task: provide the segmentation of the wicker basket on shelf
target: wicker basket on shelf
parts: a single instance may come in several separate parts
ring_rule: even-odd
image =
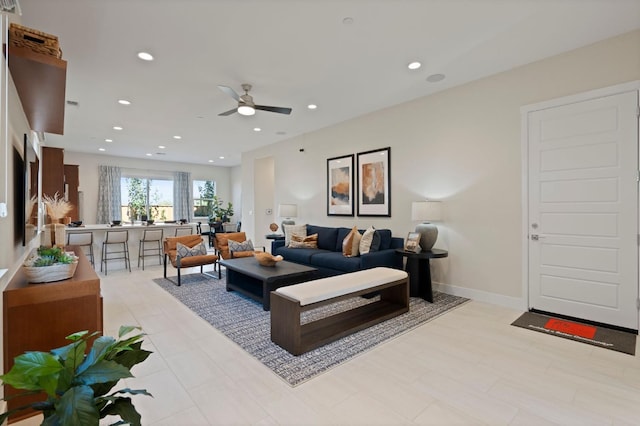
[[[13,23],[11,23],[9,27],[9,42],[11,46],[27,48],[34,52],[50,56],[53,56],[60,59],[62,56],[62,52],[59,46],[58,37],[50,34]]]

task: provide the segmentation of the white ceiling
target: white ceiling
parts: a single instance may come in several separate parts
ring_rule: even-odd
[[[66,106],[64,136],[46,134],[46,144],[74,151],[98,154],[101,146],[108,155],[208,164],[227,166],[239,165],[242,152],[329,126],[346,120],[623,33],[640,28],[640,0],[237,0],[19,0],[22,10],[21,24],[58,36],[67,65],[67,100],[77,101],[79,106]],[[255,117],[216,115],[237,106],[234,100],[218,90],[217,85],[228,85],[241,94],[241,83],[251,83],[256,104],[294,108],[290,116],[257,110]],[[145,63],[136,57],[138,51],[149,51],[157,60]],[[427,83],[426,76],[442,72],[447,78],[439,83]],[[416,71],[407,70],[407,64],[417,59],[424,65]],[[117,104],[118,98],[131,100],[129,107]],[[305,108],[310,102],[319,105],[314,112]],[[111,129],[115,125],[123,126],[122,132]],[[345,18],[352,18],[352,24],[344,24]]]

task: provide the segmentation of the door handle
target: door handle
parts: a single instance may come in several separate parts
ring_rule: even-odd
[[[544,239],[545,237],[545,236],[537,234],[531,234],[530,237],[530,239],[534,241],[538,241],[540,239]]]

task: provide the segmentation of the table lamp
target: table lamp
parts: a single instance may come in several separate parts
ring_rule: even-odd
[[[284,225],[293,225],[296,223],[291,219],[297,217],[297,204],[279,204],[279,211],[278,215],[281,217],[285,217],[281,224],[282,228],[281,228],[284,233]]]
[[[415,231],[421,235],[420,244],[422,251],[430,251],[437,239],[438,231],[437,226],[428,222],[429,221],[437,221],[442,219],[442,203],[439,201],[428,201],[412,202],[412,220],[415,221],[425,221],[424,222],[416,226]]]

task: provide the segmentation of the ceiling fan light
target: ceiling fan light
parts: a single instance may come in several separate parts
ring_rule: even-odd
[[[237,112],[242,115],[249,116],[251,116],[255,114],[255,110],[252,106],[246,105],[242,105],[237,108]]]

